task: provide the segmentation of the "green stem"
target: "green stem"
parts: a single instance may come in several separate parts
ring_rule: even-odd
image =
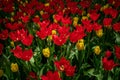
[[[88,43],[87,46],[88,49],[86,55],[86,59],[84,60],[87,60],[90,54],[90,33],[88,33],[88,37],[87,42]]]

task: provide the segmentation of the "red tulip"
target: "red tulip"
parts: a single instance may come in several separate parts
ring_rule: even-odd
[[[116,9],[112,9],[111,11],[110,9],[110,15],[113,17],[111,18],[116,18],[118,14],[118,11]]]
[[[103,9],[105,10],[103,11],[105,14],[106,15],[111,15],[112,18],[116,18],[116,17],[118,13],[118,11],[117,10],[110,7],[110,8]]]
[[[67,66],[67,69],[65,71],[66,75],[69,76],[74,76],[76,66]]]
[[[103,26],[97,23],[93,23],[93,29],[96,31],[101,29],[102,27]]]
[[[109,58],[112,54],[111,51],[107,50],[105,53],[105,57]]]
[[[44,40],[48,35],[48,31],[49,33],[48,28],[41,28],[40,30],[36,32],[37,36],[41,39]]]
[[[35,17],[31,20],[35,23],[38,23],[40,21],[40,17]]]
[[[63,27],[58,27],[58,32],[61,36],[61,34],[65,35],[69,35],[69,33],[70,27],[69,27],[61,26]]]
[[[35,72],[29,72],[29,74],[26,80],[31,80],[32,79],[37,80],[37,76]]]
[[[60,14],[55,14],[54,17],[54,19],[58,21],[58,22],[61,21],[62,17],[63,17],[63,13],[58,13]]]
[[[48,71],[46,75],[42,75],[41,78],[43,80],[62,80],[60,77],[59,73],[57,71],[51,72],[53,71]]]
[[[103,68],[106,70],[111,70],[116,66],[119,64],[115,64],[113,60],[111,58],[109,61],[107,57],[105,57],[103,58],[102,59]]]
[[[25,16],[21,16],[22,22],[27,23],[29,20],[29,16],[27,15]]]
[[[117,59],[120,59],[120,47],[119,46],[115,46],[115,52]]]
[[[30,50],[24,50],[21,57],[22,60],[28,61],[32,58],[33,54],[32,49],[28,49]]]
[[[45,20],[41,22],[38,22],[39,26],[42,28],[46,28],[50,23],[50,21],[49,20]]]
[[[63,25],[67,25],[71,24],[71,20],[70,17],[64,17],[64,19],[63,17],[61,21]]]
[[[81,39],[83,39],[86,35],[84,32],[84,28],[81,26],[75,28],[77,29],[75,30],[72,32],[71,31],[70,37],[70,41],[74,43]]]
[[[21,50],[23,49],[19,46],[16,46],[16,48],[11,50],[12,53],[13,51],[14,56],[20,59],[27,61],[29,61],[33,55],[32,49],[26,50]]]
[[[59,60],[61,61],[55,61],[54,63],[58,70],[63,71],[65,71],[68,67],[69,64],[70,66],[70,62],[63,57]]]
[[[118,23],[113,24],[113,30],[117,31],[115,32],[120,32],[120,22],[116,22]]]
[[[20,34],[19,36],[17,32],[10,32],[10,36],[9,34],[10,39],[14,41],[15,42],[21,40]]]
[[[31,45],[33,40],[33,37],[30,33],[28,36],[24,36],[26,37],[21,40],[21,41],[24,45],[29,46]]]
[[[11,30],[16,30],[22,28],[24,28],[24,25],[22,23],[18,23],[17,22],[13,23],[8,23],[4,26],[7,26],[5,27]]]
[[[3,29],[0,33],[0,39],[2,40],[6,40],[8,37],[8,30],[6,28],[4,31]]]
[[[61,61],[55,61],[54,63],[58,70],[63,71],[61,72],[66,72],[64,73],[68,76],[73,76],[75,71],[76,66],[72,66],[70,65],[70,61],[65,59],[63,56],[60,60]]]
[[[3,11],[7,13],[13,12],[14,11],[13,6],[14,5],[13,2],[6,2],[3,8]]]
[[[109,27],[110,26],[112,22],[112,18],[104,18],[103,21],[103,25],[107,27]]]
[[[85,19],[86,20],[82,20],[83,27],[85,28],[87,32],[92,32],[93,28],[92,23],[91,25],[91,20]]]
[[[22,29],[12,32],[10,32],[10,39],[12,39],[14,41],[19,41],[23,39],[27,36],[27,30]]]
[[[22,48],[20,46],[16,46],[16,48],[11,50],[11,52],[13,52],[15,57],[20,58],[21,58],[22,54]]]
[[[101,7],[101,5],[99,4],[95,4],[94,8],[95,8],[96,11],[99,11]]]
[[[80,1],[80,5],[84,8],[86,8],[90,7],[90,5],[92,1],[90,0],[82,0],[84,1]]]
[[[59,46],[63,46],[61,45],[65,44],[66,40],[67,40],[68,36],[64,35],[59,35],[61,36],[55,35],[52,36],[54,44],[58,45]]]
[[[94,21],[95,21],[99,18],[100,14],[95,13],[91,13],[90,16],[90,18]]]

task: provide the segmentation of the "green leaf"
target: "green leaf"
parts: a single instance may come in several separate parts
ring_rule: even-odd
[[[8,76],[5,74],[2,75],[7,79],[5,80],[9,80]]]
[[[109,74],[108,79],[109,80],[113,80]]]
[[[114,33],[115,35],[116,40],[115,41],[119,46],[120,44],[120,34],[118,33]]]
[[[44,66],[42,66],[39,73],[38,73],[41,77],[43,74],[44,70],[46,66],[45,64]]]
[[[97,74],[96,75],[95,70],[96,69],[93,68],[89,69],[89,70],[84,72],[84,75],[86,75],[90,77],[94,76],[98,79],[96,80],[102,80],[103,76],[101,73]]]

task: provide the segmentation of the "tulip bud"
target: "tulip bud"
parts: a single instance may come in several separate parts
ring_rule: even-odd
[[[14,16],[16,14],[13,12],[11,12],[11,15]]]
[[[14,42],[12,40],[10,43],[13,48],[14,46]]]
[[[47,39],[47,41],[52,41],[52,35],[49,35]]]
[[[14,20],[12,16],[10,19],[11,22],[14,22]]]
[[[26,13],[24,11],[23,15],[26,16]]]

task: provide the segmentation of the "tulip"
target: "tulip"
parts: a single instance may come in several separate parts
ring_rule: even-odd
[[[84,45],[84,40],[82,39],[80,40],[76,43],[76,46],[79,51],[80,50],[84,50],[85,46]]]
[[[102,37],[103,35],[103,31],[104,30],[100,29],[96,31],[96,35],[99,37]]]
[[[13,72],[17,72],[19,68],[18,69],[18,64],[16,63],[12,63],[11,66],[11,71]]]
[[[95,54],[98,55],[99,55],[101,51],[100,46],[95,46],[94,51]]]
[[[55,35],[57,33],[56,30],[52,30],[52,35]]]
[[[44,57],[49,58],[50,56],[50,49],[48,48],[46,48],[42,50],[43,55]]]

